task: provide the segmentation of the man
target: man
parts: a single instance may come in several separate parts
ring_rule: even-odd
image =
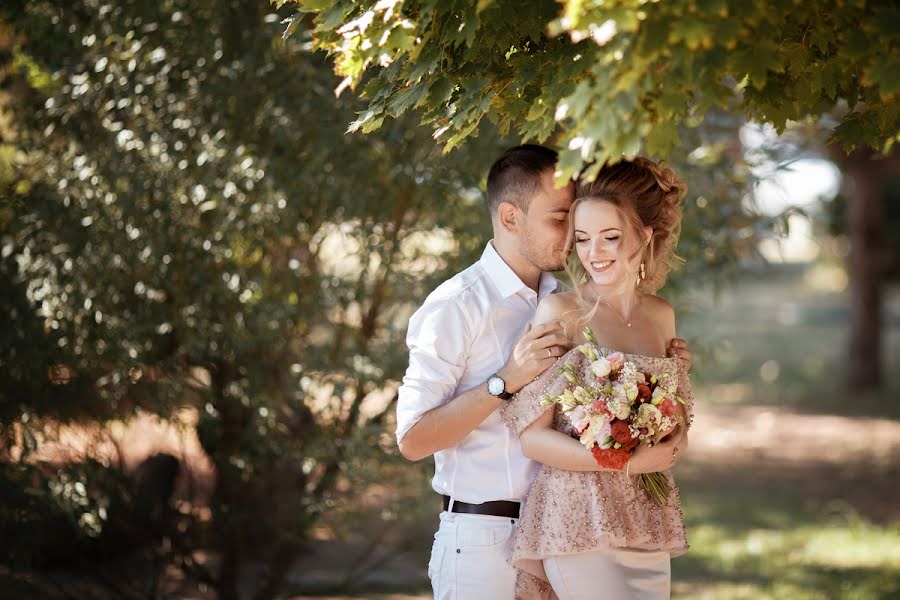
[[[541,146],[525,145],[510,149],[490,168],[487,185],[487,197],[494,233],[479,261],[439,286],[411,318],[407,338],[411,360],[399,392],[397,412],[397,439],[402,454],[414,462],[434,454],[436,469],[432,485],[445,502],[428,569],[436,600],[512,600],[516,572],[507,562],[507,543],[517,523],[520,501],[525,495],[539,465],[524,456],[518,440],[503,424],[497,410],[504,401],[556,362],[570,347],[559,322],[529,327],[539,301],[556,289],[558,282],[550,272],[561,270],[570,207],[574,199],[573,183],[559,189],[553,185],[557,153]],[[685,342],[675,339],[670,350],[690,359]]]

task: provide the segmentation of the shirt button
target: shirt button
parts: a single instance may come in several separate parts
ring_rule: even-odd
[[[461,553],[461,549],[456,549],[456,553],[458,554]]]

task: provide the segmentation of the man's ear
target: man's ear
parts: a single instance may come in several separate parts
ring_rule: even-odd
[[[503,228],[511,233],[516,234],[520,232],[522,226],[523,216],[521,209],[515,205],[509,202],[501,202],[497,209],[497,217],[500,224]]]

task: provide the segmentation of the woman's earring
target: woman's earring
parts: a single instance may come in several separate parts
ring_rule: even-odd
[[[646,264],[642,261],[640,264],[640,279],[643,280],[646,278],[645,265]]]

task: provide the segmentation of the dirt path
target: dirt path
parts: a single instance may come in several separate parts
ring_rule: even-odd
[[[807,414],[771,407],[749,407],[698,411],[691,433],[689,453],[675,471],[681,484],[699,488],[728,485],[759,489],[786,490],[808,497],[810,503],[824,504],[830,500],[840,500],[863,516],[877,522],[900,521],[900,504],[895,501],[900,484],[900,422],[894,420]]]

